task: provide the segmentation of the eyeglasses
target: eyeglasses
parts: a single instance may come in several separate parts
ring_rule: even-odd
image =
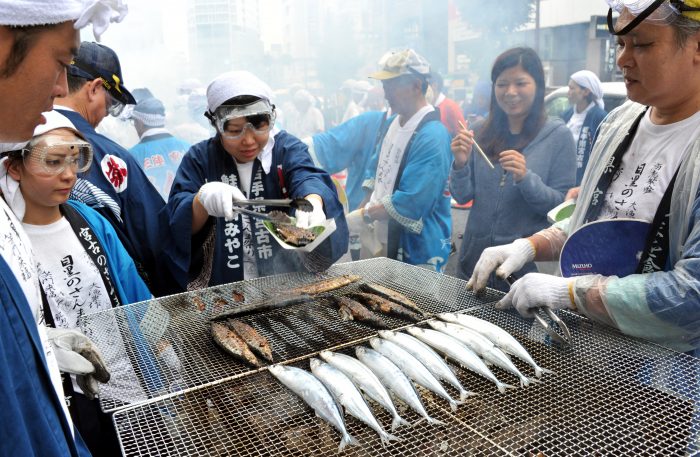
[[[92,147],[89,143],[82,141],[66,142],[60,141],[49,144],[44,144],[30,145],[22,149],[22,157],[25,168],[38,175],[45,176],[55,176],[64,172],[68,166],[76,173],[86,172],[90,167],[93,155]]]
[[[117,117],[121,114],[125,107],[125,105],[120,101],[114,98],[110,93],[106,87],[103,87],[107,97],[107,113],[112,116]]]

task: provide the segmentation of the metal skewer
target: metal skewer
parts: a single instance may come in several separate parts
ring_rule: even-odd
[[[491,169],[495,169],[494,165],[478,144],[474,138],[472,138],[473,144],[484,159],[487,162]],[[467,129],[465,125],[460,121],[458,121],[460,126],[466,131]]]

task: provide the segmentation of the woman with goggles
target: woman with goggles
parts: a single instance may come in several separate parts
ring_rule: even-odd
[[[610,7],[610,27],[617,40],[617,63],[623,74],[630,101],[608,115],[600,125],[573,215],[568,219],[527,238],[529,249],[518,249],[515,243],[523,244],[523,240],[485,250],[470,281],[474,289],[481,289],[492,271],[505,278],[528,261],[562,259],[561,266],[566,278],[532,273],[515,282],[501,302],[502,307],[513,306],[524,315],[531,315],[531,308],[537,306],[574,309],[597,321],[616,327],[626,334],[651,340],[671,348],[700,355],[700,159],[700,0],[608,0]],[[612,243],[577,245],[573,234],[592,233],[602,220],[614,234]],[[633,252],[627,263],[619,262],[624,247],[638,242],[641,250]],[[604,261],[592,264],[593,257]],[[633,227],[644,229],[633,233]],[[614,11],[620,15],[613,21]],[[585,267],[590,271],[575,271]]]
[[[250,72],[237,71],[220,75],[207,88],[207,118],[216,131],[215,136],[192,147],[181,161],[168,201],[167,208],[178,254],[173,260],[176,275],[181,286],[191,289],[305,269],[318,270],[327,268],[347,251],[348,235],[342,208],[329,175],[314,166],[306,146],[294,136],[275,128],[276,112],[271,100],[271,89]],[[298,210],[292,213],[299,227],[312,227],[326,224],[326,219],[335,219],[337,230],[310,254],[282,249],[265,229],[261,219],[236,213],[236,200],[306,198],[314,210],[307,212]],[[280,208],[252,205],[254,211],[264,213]]]
[[[118,441],[109,415],[102,413],[96,395],[98,382],[105,383],[112,377],[119,379],[108,395],[130,402],[136,392],[145,396],[127,355],[119,332],[109,332],[88,338],[79,331],[79,319],[82,315],[136,302],[151,299],[152,295],[138,274],[133,260],[127,253],[110,223],[94,210],[69,198],[79,173],[88,171],[92,161],[92,149],[68,119],[55,111],[44,113],[47,123],[37,127],[33,138],[26,148],[13,151],[0,161],[0,188],[7,203],[20,221],[32,244],[45,303],[43,313],[48,324],[47,333],[54,346],[62,348],[57,353],[59,370],[73,375],[70,411],[76,426],[92,450],[103,455],[120,455]],[[90,361],[69,348],[78,347],[93,354]],[[134,319],[136,339],[143,338],[138,329],[138,319]],[[111,348],[109,352],[100,354],[99,348]],[[150,363],[142,358],[138,363]]]

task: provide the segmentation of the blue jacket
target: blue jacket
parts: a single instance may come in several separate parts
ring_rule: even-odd
[[[607,115],[606,111],[595,104],[587,113],[578,139],[576,141],[576,186],[580,186],[590,155],[591,150],[594,142],[599,125]],[[561,116],[565,123],[569,121],[573,115],[574,108],[572,107]]]
[[[441,273],[446,265],[451,248],[451,198],[447,186],[447,181],[452,160],[449,134],[440,120],[439,111],[433,111],[425,116],[417,128],[404,153],[402,165],[396,180],[393,194],[382,203],[389,215],[389,236],[387,242],[387,256],[414,265],[428,266]],[[370,162],[367,167],[365,186],[372,190],[382,143],[389,126],[396,116],[392,116],[383,123],[379,139]]]
[[[178,167],[184,155],[191,145],[183,140],[179,139],[168,133],[163,132],[158,134],[142,138],[140,142],[128,150],[136,159],[140,164],[146,175],[166,202]]]
[[[71,194],[71,198],[89,205],[109,221],[153,293],[158,296],[179,292],[171,276],[160,260],[164,254],[159,249],[171,245],[163,237],[170,235],[167,225],[167,220],[159,219],[158,215],[165,203],[141,168],[135,158],[124,148],[100,134],[78,113],[73,111],[56,110],[68,118],[93,146],[93,163],[87,172],[81,174]]]
[[[477,261],[485,248],[510,243],[516,239],[526,237],[548,226],[546,213],[563,201],[566,191],[575,184],[575,147],[571,133],[560,119],[548,121],[522,153],[526,157],[527,173],[519,183],[514,182],[512,173],[505,174],[498,161],[494,161],[495,169],[491,169],[479,154],[473,151],[464,167],[457,170],[453,168],[450,175],[450,189],[456,201],[463,203],[474,200],[467,222],[460,251],[457,275],[464,280],[469,278]],[[488,286],[502,290],[508,290],[508,284],[491,276]],[[518,276],[536,270],[534,263],[529,263],[521,271]]]
[[[200,232],[193,236],[191,231],[193,199],[203,184],[213,181],[222,181],[222,176],[237,175],[237,168],[233,159],[223,148],[217,136],[193,146],[184,157],[178,170],[166,208],[175,238],[175,255],[167,260],[173,263],[173,271],[180,286],[184,287],[201,273],[202,266],[194,264],[212,261],[212,269],[208,284],[210,286],[237,281],[243,279],[237,271],[227,267],[228,258],[225,246],[227,225],[223,218],[211,218]],[[285,131],[280,131],[275,137],[270,171],[266,175],[263,171],[264,197],[271,199],[283,198],[282,186],[286,187],[290,198],[304,197],[309,194],[319,194],[323,200],[326,217],[335,219],[337,230],[310,254],[317,261],[323,263],[324,269],[337,260],[348,250],[348,229],[334,185],[328,173],[315,167],[309,155],[306,145]],[[303,270],[305,266],[297,252],[283,249],[271,238],[272,257],[257,259],[258,275],[263,276]],[[215,231],[215,245],[213,251],[213,259],[204,259],[202,247],[205,240],[201,237],[213,227]],[[261,168],[260,160],[255,159],[253,175]],[[284,182],[280,183],[280,172]]]
[[[89,456],[90,454],[76,429],[74,438],[59,399],[50,379],[42,344],[40,340],[35,320],[22,290],[6,262],[0,256],[0,386],[0,424],[0,456]]]
[[[354,117],[332,129],[313,136],[313,148],[310,152],[325,170],[332,174],[347,168],[346,192],[350,211],[356,209],[364,198],[365,194],[362,185],[367,172],[367,165],[375,150],[383,123],[386,118],[386,112],[370,111]]]

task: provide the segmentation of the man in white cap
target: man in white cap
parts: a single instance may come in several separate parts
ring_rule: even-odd
[[[430,68],[428,62],[412,49],[386,53],[380,61],[381,70],[369,76],[381,81],[393,115],[384,122],[381,128],[363,187],[369,192],[360,208],[347,215],[350,234],[360,234],[364,249],[363,256],[381,255],[441,272],[446,264],[451,248],[451,228],[450,195],[447,189],[447,180],[451,164],[450,137],[434,107],[427,103],[425,96],[429,83]]]
[[[576,186],[580,185],[586,168],[592,147],[594,138],[599,125],[607,114],[604,108],[602,84],[596,74],[588,70],[581,70],[571,75],[569,83],[568,99],[572,107],[561,116],[572,133],[576,144],[577,173],[576,180]]]
[[[19,222],[4,201],[0,199],[0,344],[0,383],[5,394],[0,398],[0,455],[40,455],[44,456],[89,455],[81,438],[74,431],[68,415],[55,354],[47,341],[43,321],[37,273],[30,243]],[[96,37],[100,35],[111,22],[122,20],[127,8],[121,1],[85,3],[79,0],[1,0],[0,6],[0,142],[26,142],[31,138],[35,127],[44,120],[41,113],[50,109],[54,97],[67,93],[65,70],[77,51],[79,37],[77,29],[93,22]],[[68,343],[66,353],[72,353],[73,345]]]
[[[178,253],[173,270],[180,285],[188,290],[293,271],[326,269],[347,251],[348,234],[342,208],[332,181],[327,173],[315,167],[304,144],[289,133],[275,128],[275,112],[270,87],[252,74],[243,70],[221,74],[207,88],[208,110],[206,115],[217,131],[215,136],[192,147],[182,160],[172,187],[167,207]],[[313,211],[295,211],[297,226],[306,228],[327,225],[327,219],[335,219],[336,231],[308,253],[283,248],[272,238],[260,219],[239,214],[234,207],[235,200],[286,199],[307,199]],[[267,212],[277,208],[264,206],[251,206],[255,212]]]

